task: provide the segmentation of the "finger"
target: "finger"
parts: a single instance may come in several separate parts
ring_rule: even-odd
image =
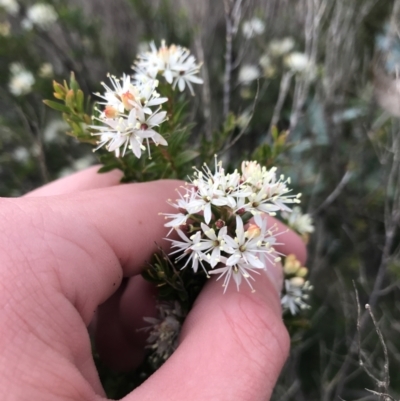
[[[98,343],[100,353],[107,362],[111,366],[118,370],[122,370],[133,369],[140,361],[143,354],[143,347],[146,343],[146,337],[143,336],[144,332],[138,332],[138,328],[143,327],[144,323],[143,317],[154,316],[155,312],[155,296],[153,288],[150,290],[147,283],[137,277],[125,290],[118,303],[113,301],[113,308],[108,305],[99,309],[99,314],[103,314],[101,321],[103,324],[97,325],[97,332],[100,340]],[[303,242],[299,236],[275,219],[270,218],[270,225],[279,224],[278,231],[282,235],[278,238],[282,245],[277,246],[277,250],[286,255],[293,252],[300,259],[305,259],[306,250]],[[283,274],[281,264],[274,266],[267,266],[266,272],[271,281],[274,285],[277,293],[281,292],[283,284]],[[124,344],[127,338],[132,349],[131,353],[127,352]],[[123,332],[124,339],[120,341],[120,336]],[[114,323],[111,325],[106,324],[112,320]],[[132,304],[136,306],[133,313]],[[118,315],[118,319],[114,318]],[[115,329],[118,325],[119,329]]]
[[[13,329],[2,332],[2,341],[12,344],[15,333],[19,333],[19,341],[29,341],[31,353],[18,356],[24,359],[25,366],[35,366],[35,361],[39,359],[49,374],[48,366],[54,366],[58,359],[67,383],[79,382],[76,388],[88,388],[87,381],[101,395],[102,391],[94,368],[86,326],[90,321],[96,308],[113,294],[119,286],[123,276],[138,275],[156,248],[154,241],[161,243],[166,231],[163,218],[157,214],[161,211],[170,211],[164,200],[173,196],[174,190],[180,183],[176,181],[162,181],[143,184],[123,185],[51,197],[30,197],[0,200],[0,240],[3,261],[0,266],[0,282],[7,283],[7,291],[0,295],[0,319],[3,329],[7,327],[8,311],[17,311],[13,316]],[[56,391],[53,381],[44,378],[39,381],[44,387]],[[33,387],[37,376],[30,376],[29,387]],[[78,370],[86,381],[77,378]],[[55,371],[54,380],[58,377]]]
[[[97,314],[96,323],[94,329],[94,337],[96,344],[96,348],[102,360],[109,366],[118,371],[128,371],[134,369],[142,362],[145,355],[145,347],[148,334],[143,328],[150,325],[143,320],[144,317],[156,317],[156,291],[155,287],[140,276],[137,276],[129,279],[123,287],[107,301],[99,307]]]
[[[32,263],[38,263],[38,269],[47,269],[52,275],[53,284],[72,302],[88,324],[96,307],[107,299],[118,287],[123,277],[139,274],[156,249],[155,243],[161,244],[166,234],[164,219],[157,214],[162,210],[171,211],[164,199],[172,197],[179,182],[166,180],[152,183],[123,185],[54,197],[35,197],[16,199],[3,199],[0,212],[3,216],[1,223],[7,234],[4,239],[4,244],[10,243],[9,250],[15,252],[15,243],[20,247],[18,255],[30,255],[26,262],[29,268],[20,263],[17,269],[11,269],[4,274],[11,275],[17,274],[19,269],[32,269]],[[17,228],[24,227],[24,231]]]
[[[277,240],[280,244],[274,247],[277,251],[284,255],[295,254],[297,259],[303,264],[306,262],[307,256],[307,251],[306,246],[304,242],[299,235],[290,229],[283,223],[276,219],[272,217],[267,217],[269,226],[277,225]]]
[[[113,170],[109,172],[99,174],[98,171],[101,166],[94,166],[87,169],[69,176],[61,178],[32,191],[26,194],[25,197],[50,196],[77,192],[91,189],[108,187],[111,186],[118,185],[122,177],[122,172],[118,170]]]
[[[273,285],[266,275],[256,276],[255,293],[242,285],[239,292],[232,285],[224,294],[219,282],[210,281],[200,295],[184,324],[179,347],[166,363],[141,386],[123,400],[127,401],[161,399],[177,401],[190,399],[194,401],[209,399],[222,401],[229,400],[253,401],[269,399],[281,369],[287,357],[289,346],[289,338],[281,317],[280,301]]]

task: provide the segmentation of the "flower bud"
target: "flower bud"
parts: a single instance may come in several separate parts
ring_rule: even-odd
[[[299,277],[306,277],[308,273],[308,269],[306,267],[302,267],[297,271],[296,276]]]
[[[106,117],[111,119],[116,117],[118,113],[117,109],[112,106],[108,105],[105,108],[104,113]]]
[[[294,277],[290,279],[291,286],[292,285],[296,287],[301,287],[303,286],[305,282],[304,278],[300,277]]]
[[[220,229],[226,225],[225,223],[222,219],[218,219],[215,223],[216,227],[219,229]]]
[[[249,224],[249,226],[246,232],[246,237],[249,238],[254,238],[258,237],[261,233],[261,231],[258,225],[254,224]]]

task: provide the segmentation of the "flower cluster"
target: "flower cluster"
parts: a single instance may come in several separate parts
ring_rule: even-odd
[[[175,90],[176,85],[181,92],[188,86],[191,93],[194,94],[192,83],[198,84],[202,84],[203,80],[196,75],[199,73],[200,65],[196,64],[196,60],[189,50],[183,47],[174,45],[167,47],[163,40],[161,46],[158,50],[153,41],[150,45],[151,50],[140,55],[132,68],[135,70],[135,79],[140,80],[156,79],[158,75],[164,77],[167,82],[172,85]]]
[[[112,86],[102,83],[106,91],[103,95],[97,94],[102,100],[99,104],[103,106],[102,110],[97,109],[99,115],[93,118],[101,123],[88,127],[94,131],[92,135],[99,136],[96,150],[104,146],[109,152],[114,152],[117,157],[125,155],[127,149],[131,150],[138,159],[146,148],[150,158],[150,142],[159,145],[168,146],[167,140],[154,129],[167,120],[167,111],[161,111],[161,105],[168,101],[168,97],[161,97],[157,90],[158,84],[157,75],[161,74],[174,89],[177,85],[182,92],[187,84],[193,95],[192,83],[202,83],[203,81],[197,76],[200,66],[196,64],[194,58],[187,49],[173,45],[167,47],[163,41],[161,48],[157,50],[153,42],[151,46],[152,51],[140,55],[134,67],[135,73],[133,77],[124,74],[121,78],[108,75]]]
[[[182,268],[189,266],[196,273],[200,265],[207,276],[211,274],[219,275],[218,279],[224,278],[223,285],[226,289],[232,279],[238,288],[244,279],[253,290],[251,280],[255,280],[251,274],[258,274],[269,265],[280,261],[280,254],[274,248],[277,243],[278,230],[276,225],[269,225],[266,215],[274,216],[278,211],[291,211],[287,204],[298,203],[300,195],[290,195],[289,180],[283,176],[277,177],[276,168],[267,169],[252,161],[242,162],[241,173],[236,170],[232,173],[226,173],[221,164],[216,161],[215,174],[205,165],[202,171],[196,170],[191,182],[184,187],[185,193],[175,202],[169,202],[179,212],[163,215],[170,221],[164,225],[176,231],[181,240],[172,240],[172,255],[177,255],[176,261],[183,264]]]
[[[308,268],[301,266],[301,263],[297,259],[295,255],[291,254],[285,258],[283,269],[285,277],[283,293],[281,300],[282,307],[284,312],[289,311],[292,315],[296,315],[301,310],[310,308],[306,301],[307,301],[309,296],[308,294],[313,288],[308,281],[304,280],[308,273]]]
[[[15,96],[20,96],[25,95],[31,92],[32,88],[35,83],[34,75],[21,64],[19,63],[12,63],[10,66],[11,78],[10,76],[9,88],[10,92]]]
[[[17,15],[20,9],[20,6],[16,0],[0,0],[0,8],[4,9],[8,14],[15,16]]]
[[[115,152],[116,157],[123,156],[128,148],[133,152],[136,157],[140,158],[142,151],[147,149],[142,142],[146,143],[148,152],[150,157],[150,141],[157,145],[167,145],[167,141],[158,133],[154,129],[166,120],[166,111],[160,111],[162,103],[166,102],[168,98],[162,98],[156,90],[157,84],[157,80],[138,81],[133,83],[130,76],[124,75],[120,79],[114,76],[109,76],[111,83],[111,87],[104,83],[102,84],[106,91],[103,95],[96,94],[104,100],[98,104],[105,106],[102,110],[98,110],[99,114],[95,119],[99,121],[101,125],[93,125],[89,127],[95,131],[92,135],[100,137],[98,143],[96,150],[104,146],[111,152]]]
[[[26,18],[22,21],[22,25],[24,29],[29,30],[35,26],[43,30],[47,30],[56,22],[58,18],[58,14],[54,8],[51,4],[41,3],[36,3],[28,8],[26,15]]]
[[[283,212],[281,215],[287,225],[295,231],[299,233],[302,237],[305,242],[308,243],[309,235],[314,232],[315,228],[314,229],[313,221],[312,217],[308,214],[303,214],[301,208],[297,206],[293,208],[291,213]]]
[[[181,328],[181,323],[184,317],[180,306],[178,302],[173,302],[172,301],[159,303],[157,306],[159,318],[149,317],[145,317],[143,320],[151,325],[140,330],[150,331],[147,340],[148,345],[145,347],[154,351],[152,357],[153,363],[157,363],[159,360],[163,362],[174,352],[178,345],[178,338]]]
[[[242,28],[242,32],[245,38],[248,39],[261,35],[265,32],[265,23],[260,18],[254,17],[253,18],[244,22]]]

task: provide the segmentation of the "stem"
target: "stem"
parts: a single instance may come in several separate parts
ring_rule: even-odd
[[[233,68],[232,61],[233,38],[237,31],[240,20],[241,8],[242,4],[242,0],[224,0],[225,15],[226,27],[226,37],[225,64],[223,91],[223,117],[225,121],[229,113],[230,107],[231,81],[231,73]]]

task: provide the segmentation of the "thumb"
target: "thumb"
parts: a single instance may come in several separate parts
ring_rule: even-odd
[[[233,400],[252,401],[269,399],[282,367],[287,357],[289,348],[289,336],[282,322],[280,302],[275,286],[266,274],[258,276],[255,285],[256,292],[252,293],[250,288],[241,287],[239,293],[232,285],[224,294],[219,282],[210,281],[200,295],[184,324],[179,347],[163,366],[140,387],[123,400],[127,401],[164,399],[177,401],[182,400]],[[280,267],[269,266],[269,270]]]

